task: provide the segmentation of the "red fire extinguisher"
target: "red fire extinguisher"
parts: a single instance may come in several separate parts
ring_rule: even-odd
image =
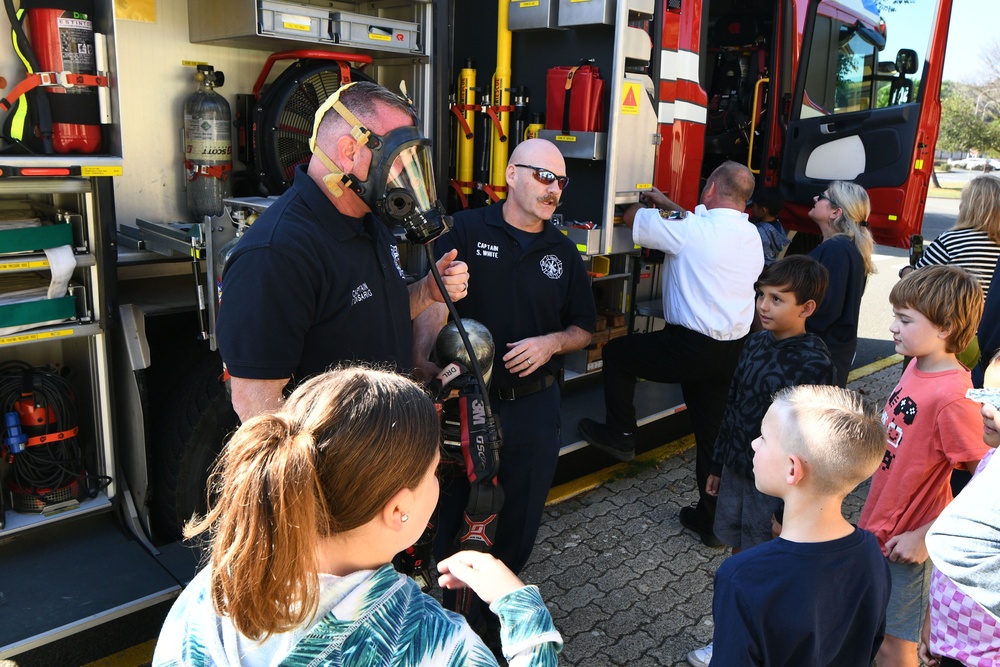
[[[42,71],[69,72],[73,74],[97,75],[97,64],[95,52],[94,7],[92,0],[22,0],[21,8],[27,10],[27,25],[30,41]],[[101,131],[98,95],[94,86],[74,86],[70,87],[52,86],[45,89],[51,111],[53,149],[60,153],[94,153],[101,148]]]

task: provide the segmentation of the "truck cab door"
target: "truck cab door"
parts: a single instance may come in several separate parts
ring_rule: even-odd
[[[891,3],[881,22],[874,0],[809,0],[802,29],[802,44],[793,93],[781,170],[781,188],[791,208],[791,226],[813,231],[794,222],[808,219],[804,214],[812,205],[812,199],[832,180],[854,181],[867,189],[873,208],[868,223],[877,243],[908,248],[910,235],[920,232],[940,117],[939,93],[952,0],[915,0],[910,3]]]

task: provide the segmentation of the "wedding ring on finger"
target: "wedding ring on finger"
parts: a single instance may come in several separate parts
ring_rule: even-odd
[[[532,364],[531,360],[529,359],[527,359],[526,362],[527,366],[531,366]]]

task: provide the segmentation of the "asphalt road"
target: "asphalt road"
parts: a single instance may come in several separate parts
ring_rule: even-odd
[[[870,277],[862,302],[858,347],[853,368],[861,367],[895,353],[888,328],[892,320],[891,306],[887,296],[898,279],[897,275],[900,268],[908,262],[908,250],[881,245],[876,247],[874,257],[878,272]],[[931,198],[927,201],[922,229],[925,246],[942,232],[952,227],[957,217],[959,200]],[[957,172],[941,178],[943,185],[946,179],[950,181],[965,181],[982,172]]]

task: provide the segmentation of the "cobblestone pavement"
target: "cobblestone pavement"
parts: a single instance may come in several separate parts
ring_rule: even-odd
[[[711,611],[713,575],[730,549],[710,549],[679,524],[678,510],[698,500],[694,484],[694,449],[688,449],[663,461],[638,457],[636,462],[618,467],[621,473],[594,489],[547,507],[532,557],[521,578],[538,585],[565,642],[560,665],[685,666],[687,653],[712,641],[713,627]],[[899,360],[848,385],[880,409],[902,371]],[[845,504],[845,514],[856,522],[867,491],[867,483],[850,495]]]

